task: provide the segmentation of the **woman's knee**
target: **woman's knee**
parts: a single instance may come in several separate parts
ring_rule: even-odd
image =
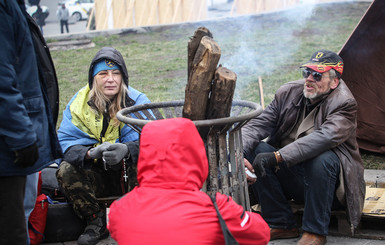
[[[58,181],[61,186],[71,183],[77,180],[82,177],[79,176],[80,174],[77,168],[71,164],[65,161],[63,161],[60,165],[56,173],[56,177]]]

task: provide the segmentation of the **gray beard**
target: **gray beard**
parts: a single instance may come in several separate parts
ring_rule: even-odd
[[[317,92],[313,93],[314,94],[307,93],[305,88],[304,87],[303,93],[305,98],[310,99],[308,100],[313,100],[313,101],[321,98],[325,95],[329,93],[331,89],[329,88],[328,90],[321,94]]]

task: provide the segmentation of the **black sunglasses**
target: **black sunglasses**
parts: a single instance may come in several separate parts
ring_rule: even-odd
[[[306,78],[310,76],[310,73],[316,81],[321,81],[323,74],[319,72],[308,69],[303,69],[302,72],[303,77]]]

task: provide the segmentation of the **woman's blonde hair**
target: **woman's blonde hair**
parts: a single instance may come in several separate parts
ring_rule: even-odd
[[[105,111],[107,104],[110,104],[109,109],[109,115],[111,120],[113,120],[113,125],[117,126],[121,123],[120,122],[116,117],[117,112],[122,109],[126,106],[125,101],[126,103],[125,99],[127,94],[127,87],[124,82],[122,77],[121,85],[118,93],[114,98],[112,101],[106,96],[105,96],[100,88],[101,87],[97,85],[96,80],[96,75],[93,79],[93,84],[92,88],[89,93],[89,99],[93,104],[92,108],[96,114],[103,114]]]

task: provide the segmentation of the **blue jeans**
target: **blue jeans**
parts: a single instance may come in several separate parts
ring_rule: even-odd
[[[37,193],[39,175],[39,172],[34,173],[26,176],[25,194],[24,197],[24,207],[26,220],[27,234],[27,245],[31,244],[30,243],[29,235],[28,230],[28,223],[29,217],[34,208],[36,203]]]
[[[302,230],[326,236],[328,233],[328,229],[332,209],[338,209],[342,208],[337,199],[335,194],[340,168],[340,162],[338,157],[333,151],[329,150],[314,158],[298,164],[289,168],[285,163],[279,163],[280,170],[275,173],[272,169],[266,169],[266,176],[257,179],[256,183],[252,185],[253,191],[260,203],[262,216],[271,228],[276,228],[289,229],[297,226],[295,218],[288,200],[294,200],[295,202],[304,204],[304,213],[302,219]],[[278,150],[264,142],[261,142],[250,156],[245,156],[251,164],[257,154],[263,152],[272,152]]]

